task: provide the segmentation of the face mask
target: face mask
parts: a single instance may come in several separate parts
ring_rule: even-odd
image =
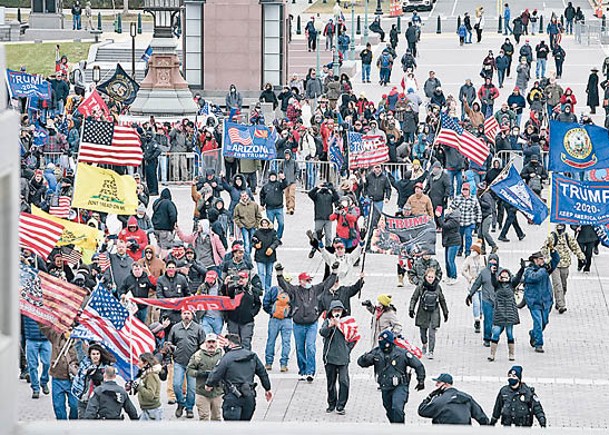
[[[379,342],[379,346],[383,352],[388,353],[393,349],[393,343],[390,342],[386,340],[380,340]]]
[[[312,283],[306,283],[304,286],[305,289],[310,289],[312,287]]]
[[[508,380],[508,384],[513,387],[516,386],[519,382],[519,380],[515,378],[509,378]]]
[[[558,235],[559,234],[563,234],[565,232],[565,228],[557,228]]]

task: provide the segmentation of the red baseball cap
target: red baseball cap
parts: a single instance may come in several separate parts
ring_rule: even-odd
[[[240,270],[238,273],[238,277],[243,278],[248,278],[249,276],[249,271],[247,270]]]
[[[218,276],[217,272],[214,270],[210,270],[206,273],[205,277],[205,281],[208,282],[215,282]]]
[[[312,279],[312,276],[310,275],[306,272],[302,272],[298,277],[299,281],[307,281]]]

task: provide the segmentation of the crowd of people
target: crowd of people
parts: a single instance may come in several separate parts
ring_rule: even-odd
[[[412,367],[417,376],[416,390],[425,389],[424,359],[437,357],[436,336],[439,326],[449,321],[449,309],[441,286],[455,284],[459,278],[455,257],[464,257],[460,272],[469,286],[465,303],[472,306],[473,329],[489,349],[488,362],[495,361],[501,335],[505,331],[510,362],[516,360],[514,329],[520,322],[519,308],[527,306],[534,325],[528,335],[535,352],[544,353],[544,334],[553,307],[562,315],[567,309],[565,296],[572,255],[578,259],[578,269],[587,273],[600,242],[593,227],[556,225],[541,248],[522,261],[516,273],[499,266],[501,251],[492,234],[500,231],[497,240],[506,244],[511,227],[520,241],[526,237],[515,208],[488,190],[515,152],[523,156],[522,180],[540,197],[547,182],[548,121],[575,122],[576,95],[559,83],[566,54],[556,36],[532,49],[527,39],[517,54],[509,35],[535,33],[536,13],[523,12],[510,28],[510,8],[505,4],[506,38],[496,58],[491,51],[482,63],[480,88],[467,79],[456,96],[443,94],[441,79],[432,71],[420,87],[415,78],[419,21],[413,17],[406,32],[407,49],[401,59],[403,79],[376,102],[355,94],[349,75],[334,76],[327,66],[300,79],[297,75],[277,94],[269,83],[260,94],[260,102],[270,103],[283,115],[272,123],[277,132],[276,152],[283,164],[262,174],[260,161],[225,158],[221,169],[187,167],[185,153],[217,150],[222,147],[220,113],[201,126],[188,118],[171,125],[150,120],[138,125],[144,157],[141,169],[113,168],[121,173],[130,172],[137,183],[139,207],[133,216],[118,216],[80,208],[70,219],[98,229],[100,242],[91,264],[68,262],[57,248],[46,261],[24,247],[20,262],[92,291],[100,284],[125,304],[130,297],[180,298],[195,295],[242,297],[238,308],[228,311],[161,310],[138,304],[136,315],[155,334],[157,350],[140,355],[138,377],[127,386],[138,398],[140,413],[116,378],[115,357],[102,344],[68,339],[22,315],[21,378],[30,382],[33,400],[52,391],[53,407],[57,419],[118,419],[125,412],[131,419],[162,420],[161,388],[165,379],[169,404],[176,404],[175,417],[193,418],[195,405],[200,420],[251,420],[256,405],[254,376],[258,377],[269,402],[273,396],[268,372],[274,369],[276,347],[280,347],[279,370],[287,373],[293,337],[300,380],[311,383],[316,379],[316,334],[323,338],[322,358],[327,382],[327,413],[344,414],[349,395],[349,361],[356,341],[347,326],[352,319],[351,298],[360,293],[366,278],[359,266],[384,206],[396,196],[399,216],[428,216],[435,222],[444,250],[444,266],[430,252],[420,252],[397,266],[397,286],[413,285],[408,314],[420,331],[421,356],[404,348],[403,323],[387,291],[364,305],[372,315],[374,344],[356,360],[360,367],[374,367],[388,421],[403,424]],[[54,99],[51,108],[22,108],[21,211],[29,211],[33,205],[46,211],[61,197],[73,195],[82,116],[76,109],[83,94],[60,67],[52,82]],[[522,366],[513,366],[489,418],[471,396],[454,389],[452,376],[445,373],[434,379],[437,388],[419,405],[418,414],[444,424],[494,424],[532,426],[534,416],[542,427],[547,421],[535,390],[522,382]],[[349,131],[382,136],[389,150],[389,163],[405,163],[408,169],[388,172],[381,164],[349,171],[346,145],[340,183],[310,173],[310,162],[328,162],[332,142],[346,143]],[[312,204],[314,219],[307,233],[311,247],[309,259],[320,253],[327,269],[318,283],[306,270],[292,277],[277,260],[286,230],[284,217]],[[490,151],[483,165],[470,161],[455,149],[434,140],[443,113],[484,141]],[[182,179],[191,179],[193,229],[178,226],[178,208],[167,185],[168,167]],[[399,37],[392,33],[377,62],[380,85],[390,85]],[[235,84],[226,95],[226,116],[238,121],[245,107]],[[264,359],[251,350],[254,324],[268,320]],[[587,104],[593,113],[599,102],[597,69],[593,69],[588,85]],[[518,83],[506,101],[499,101],[499,90],[510,75],[513,55]],[[361,52],[362,83],[369,83],[374,56],[370,45]],[[501,128],[494,138],[487,137],[483,121],[493,116]],[[247,122],[267,124],[260,105],[253,106]],[[48,130],[48,142],[40,147],[33,139],[36,128]],[[326,49],[331,49],[333,31],[345,32],[331,23],[325,27]],[[296,186],[304,179],[308,198],[296,200]],[[484,23],[481,9],[474,25],[480,43]],[[568,33],[579,13],[565,13]],[[462,43],[472,42],[467,16]],[[556,72],[545,68],[550,52],[556,63]],[[536,57],[536,80],[531,84],[533,53]],[[580,123],[592,124],[591,118],[583,114]],[[197,96],[202,111],[206,102]]]

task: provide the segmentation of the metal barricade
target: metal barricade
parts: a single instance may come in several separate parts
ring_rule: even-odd
[[[574,25],[575,31],[575,39],[579,44],[586,45],[597,44],[601,43],[609,38],[609,34],[607,33],[607,29],[603,29],[600,21],[593,21],[586,23],[577,23]]]
[[[393,163],[389,162],[382,165],[384,170],[392,175],[395,181],[399,181],[407,176],[406,172],[411,170],[413,164],[409,163]]]
[[[337,186],[341,179],[340,172],[336,170],[333,164],[327,161],[305,160],[295,160],[299,168],[300,174],[297,183],[297,189],[303,191],[308,191],[323,181],[329,182]],[[273,171],[278,172],[283,172],[284,159],[276,159],[265,162],[262,173],[262,181],[267,180],[269,172]]]

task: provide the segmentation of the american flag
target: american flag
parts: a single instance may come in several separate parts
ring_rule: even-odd
[[[82,253],[78,251],[78,250],[68,246],[65,246],[60,248],[60,255],[64,261],[71,265],[78,265],[82,257]]]
[[[500,126],[496,119],[495,120],[494,116],[489,116],[484,122],[484,132],[487,137],[493,142],[495,142],[495,138],[500,130]]]
[[[22,212],[19,221],[19,232],[20,246],[31,250],[46,260],[53,249],[61,237],[65,226],[45,218]]]
[[[252,144],[252,140],[248,127],[244,130],[234,127],[229,127],[228,130],[228,135],[230,142],[234,144],[239,143],[246,146]]]
[[[49,207],[49,213],[54,216],[65,219],[68,219],[69,217],[71,206],[71,198],[67,196],[59,196],[58,201],[58,205],[53,205]]]
[[[461,154],[480,165],[483,165],[489,153],[488,148],[484,142],[466,130],[461,127],[450,117],[444,113],[441,113],[441,127],[434,143],[439,143],[457,149]]]
[[[355,343],[361,339],[361,335],[359,333],[359,328],[357,323],[354,317],[350,316],[346,316],[341,318],[338,327],[344,336],[346,341],[350,343]]]
[[[400,337],[396,337],[394,340],[395,345],[404,349],[412,354],[418,358],[421,359],[423,355],[422,350],[416,346],[412,345],[409,341],[405,339]]]
[[[149,328],[142,322],[127,311],[111,293],[102,286],[98,286],[91,296],[89,302],[80,317],[80,324],[85,328],[98,340],[108,347],[117,358],[117,364],[123,373],[129,373],[133,370],[126,369],[137,363],[139,355],[145,352],[153,352],[155,348],[155,338]]]
[[[337,171],[341,170],[344,164],[343,146],[341,137],[337,135],[333,135],[328,141],[329,145],[328,148],[328,156],[330,161],[334,164]]]
[[[364,134],[353,132],[348,132],[349,156],[349,169],[360,168],[366,168],[389,161],[389,150],[386,144],[385,138],[379,134]]]
[[[111,265],[111,262],[108,253],[104,252],[105,253],[100,253],[98,257],[98,264],[102,272],[106,271]]]
[[[20,269],[20,310],[22,314],[42,324],[50,327],[59,333],[63,333],[70,329],[87,293],[85,289],[76,286],[56,277],[21,264]]]
[[[112,122],[101,120],[86,119],[84,122],[82,136],[78,158],[80,162],[104,164],[122,166],[139,166],[142,161],[143,155],[140,138],[137,132],[134,128],[124,126],[116,125]]]

